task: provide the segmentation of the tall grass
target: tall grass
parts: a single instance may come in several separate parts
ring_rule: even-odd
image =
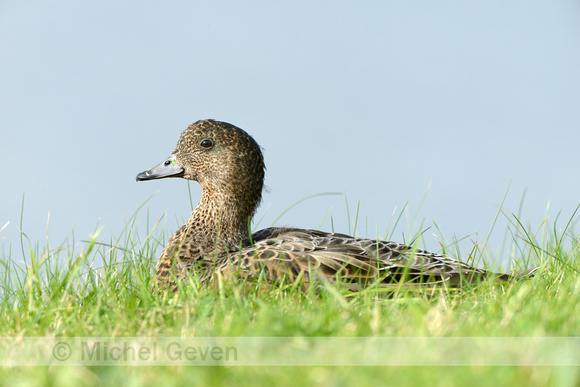
[[[144,236],[137,232],[135,225],[137,212],[128,220],[124,229],[117,238],[102,236],[98,227],[85,243],[82,251],[75,251],[74,244],[66,241],[56,247],[48,241],[45,246],[34,245],[26,239],[22,242],[25,264],[17,264],[10,248],[8,256],[2,256],[0,274],[0,337],[40,336],[172,336],[185,337],[208,336],[320,336],[324,337],[407,336],[578,336],[580,332],[580,283],[578,279],[580,239],[573,231],[577,210],[558,228],[559,217],[551,224],[546,220],[535,230],[525,227],[516,215],[502,214],[510,221],[506,236],[510,242],[506,249],[516,268],[537,265],[539,269],[533,278],[503,283],[489,281],[457,291],[418,292],[402,289],[385,296],[371,290],[351,294],[340,287],[327,284],[315,291],[304,292],[292,283],[274,287],[259,281],[250,285],[227,279],[212,287],[190,285],[176,296],[155,297],[151,293],[152,273],[155,262],[169,235],[161,228],[162,218],[150,223],[148,215]],[[435,367],[349,368],[326,367],[192,368],[36,367],[0,370],[0,383],[96,385],[102,383],[129,383],[138,385],[199,383],[214,384],[275,383],[285,385],[310,384],[341,385],[373,383],[448,385],[468,384],[539,385],[576,385],[580,380],[577,368],[481,367],[439,368]],[[475,247],[474,254],[482,254],[480,247]],[[420,233],[411,242],[420,243]],[[393,225],[399,221],[401,215],[395,215]],[[355,216],[352,232],[358,227]]]

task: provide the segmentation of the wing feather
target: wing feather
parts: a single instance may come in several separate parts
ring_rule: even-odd
[[[379,280],[379,285],[385,287],[396,286],[403,280],[408,286],[440,284],[446,282],[455,287],[464,277],[475,277],[482,278],[488,273],[447,257],[393,242],[351,237],[347,235],[320,231],[283,228],[271,228],[257,232],[252,236],[253,244],[232,255],[234,265],[250,273],[256,273],[264,269],[274,278],[286,275],[291,281],[301,273],[307,279],[313,274],[323,278],[332,278],[362,285]]]

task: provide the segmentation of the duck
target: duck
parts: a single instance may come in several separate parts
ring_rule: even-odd
[[[380,288],[439,287],[458,288],[468,283],[479,282],[490,276],[503,280],[511,278],[512,274],[497,274],[473,266],[439,253],[434,253],[412,246],[390,241],[354,237],[346,234],[288,227],[271,227],[254,232],[250,231],[251,220],[262,200],[266,167],[260,145],[246,131],[229,123],[208,119],[194,122],[181,133],[174,151],[163,162],[137,175],[135,180],[144,181],[167,178],[181,178],[198,182],[202,189],[201,198],[187,222],[172,235],[156,263],[152,292],[170,291],[177,293],[181,283],[194,275],[201,284],[215,283],[218,276],[225,278],[236,276],[243,278],[263,276],[271,284],[291,283],[300,280],[303,288],[326,281],[342,283],[351,291],[360,291],[374,284]]]

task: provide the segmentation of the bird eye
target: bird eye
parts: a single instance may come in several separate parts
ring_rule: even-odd
[[[171,161],[170,160],[166,160],[164,163],[165,166],[169,166],[171,163]]]
[[[201,147],[206,148],[206,149],[211,147],[212,145],[213,147],[213,141],[209,139],[205,139],[200,143]]]

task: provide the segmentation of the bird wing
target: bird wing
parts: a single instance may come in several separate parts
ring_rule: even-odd
[[[258,232],[252,235],[253,245],[246,247],[231,255],[229,265],[219,265],[223,267],[238,268],[249,273],[266,272],[271,279],[287,276],[291,281],[301,275],[308,279],[314,273],[320,278],[330,278],[346,281],[350,288],[359,288],[375,281],[382,287],[393,287],[404,281],[405,286],[430,285],[446,283],[451,286],[457,286],[463,278],[473,280],[473,276],[482,277],[488,275],[486,271],[475,268],[448,257],[397,243],[370,239],[354,238],[347,235],[310,230],[279,228],[270,228]]]

